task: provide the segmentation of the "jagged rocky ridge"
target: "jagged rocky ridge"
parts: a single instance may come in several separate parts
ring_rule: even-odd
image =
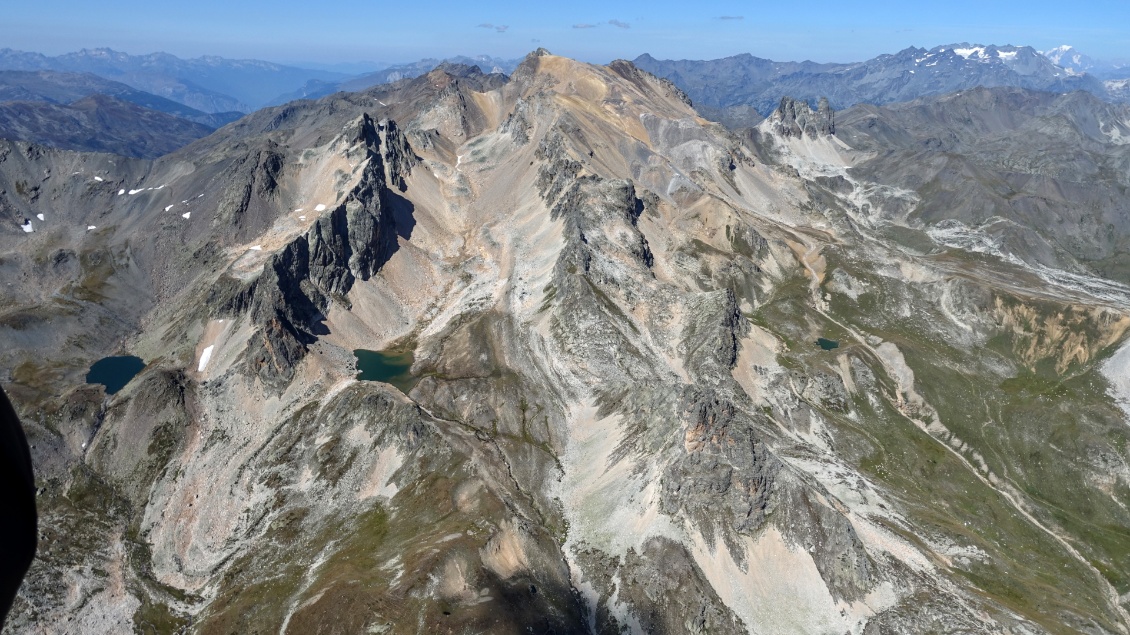
[[[248,347],[249,359],[263,383],[279,389],[289,383],[309,344],[315,343],[324,314],[333,300],[348,306],[348,294],[356,280],[366,281],[385,264],[396,248],[397,226],[391,209],[393,193],[386,178],[401,187],[416,158],[394,122],[385,119],[377,125],[366,113],[355,124],[356,131],[348,157],[365,165],[353,190],[327,215],[316,220],[305,235],[297,237],[270,258],[261,275],[224,304],[224,309],[234,314],[249,311],[251,322],[260,327]],[[259,184],[258,198],[272,197],[284,160],[279,154],[260,155],[239,205],[244,210],[250,202],[253,184]]]
[[[41,485],[42,552],[18,601],[13,628],[218,632],[732,632],[736,633],[1127,632],[1128,430],[1119,402],[1128,306],[1120,286],[1080,275],[1068,280],[953,244],[894,211],[925,197],[855,171],[872,150],[843,140],[845,116],[788,101],[755,131],[740,137],[697,116],[680,90],[624,62],[596,68],[537,51],[507,81],[439,70],[407,83],[264,110],[158,161],[136,161],[7,143],[0,154],[3,272],[16,283],[2,290],[0,369],[27,426]],[[351,349],[413,350],[416,384],[405,394],[384,383],[355,381]],[[112,398],[81,380],[90,361],[123,348],[146,359],[148,368]]]

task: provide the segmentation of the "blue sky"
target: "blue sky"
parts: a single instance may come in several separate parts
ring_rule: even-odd
[[[778,60],[857,61],[913,45],[926,47],[962,41],[990,44],[1028,44],[1043,50],[1066,42],[1097,58],[1130,58],[1130,0],[1065,3],[940,0],[921,2],[853,1],[758,2],[665,0],[634,2],[580,0],[466,2],[445,3],[410,0],[395,3],[354,0],[250,0],[200,0],[170,3],[135,0],[10,0],[2,4],[0,46],[54,54],[102,45],[135,54],[162,51],[189,58],[205,54],[295,62],[409,61],[425,57],[483,54],[513,58],[541,45],[555,53],[595,62],[634,57],[646,51],[659,58],[708,59],[746,52]]]

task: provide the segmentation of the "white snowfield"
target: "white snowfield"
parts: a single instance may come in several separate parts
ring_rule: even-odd
[[[207,365],[214,349],[214,345],[210,345],[203,350],[201,354],[200,360],[198,366],[198,372],[203,372]]]
[[[314,208],[316,212],[321,212],[325,210],[327,206],[323,204],[319,204]]]
[[[25,233],[30,233],[34,232],[34,228],[31,223],[30,221],[24,223],[21,227]]]
[[[45,221],[45,216],[43,213],[39,213],[38,215],[37,213],[37,218],[41,221]]]
[[[182,218],[189,219],[190,219],[191,212],[187,212],[183,214],[181,214]]]

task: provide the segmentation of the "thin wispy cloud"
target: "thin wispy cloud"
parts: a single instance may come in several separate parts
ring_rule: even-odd
[[[595,28],[599,25],[593,24],[585,23],[573,24],[571,28],[578,29],[588,29]]]
[[[613,19],[608,21],[608,24],[624,29],[630,29],[632,26],[628,23],[619,20]]]
[[[719,16],[718,19],[725,21],[744,20],[744,16],[733,16],[727,15],[725,16]]]
[[[509,27],[508,25],[496,25],[489,23],[482,23],[478,24],[476,28],[481,28],[492,29],[499,33],[505,33]]]

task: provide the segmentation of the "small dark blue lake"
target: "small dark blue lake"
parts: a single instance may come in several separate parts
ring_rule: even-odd
[[[839,342],[821,337],[817,339],[816,344],[822,349],[826,351],[835,349],[839,347]]]
[[[414,351],[373,351],[362,349],[355,349],[354,354],[357,359],[358,380],[365,381],[378,381],[390,384],[407,394],[419,380],[409,372],[414,360]]]
[[[94,363],[86,376],[86,383],[91,384],[104,384],[107,395],[112,395],[118,392],[145,367],[145,363],[141,358],[134,356],[115,356],[103,358]]]

